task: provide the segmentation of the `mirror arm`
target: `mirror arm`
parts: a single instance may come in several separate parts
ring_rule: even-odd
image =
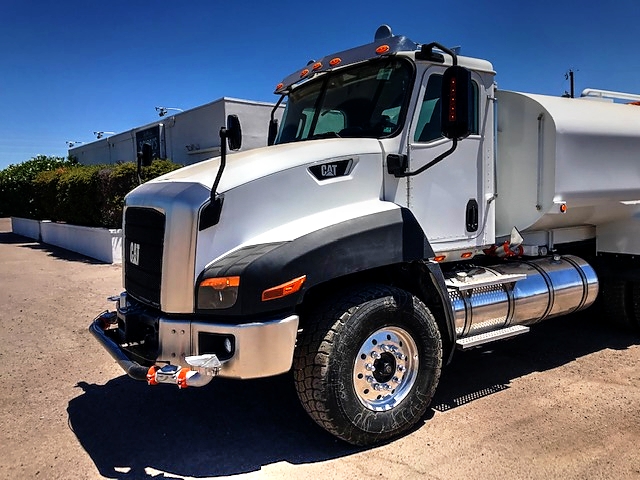
[[[242,138],[241,126],[237,115],[227,115],[227,125],[222,127],[221,128],[219,134],[221,141],[221,146],[220,165],[210,192],[210,197],[212,203],[220,197],[216,192],[226,165],[227,148],[233,150],[237,150],[241,148]],[[226,145],[228,141],[230,145]]]
[[[452,65],[455,66],[458,64],[457,58],[457,54],[452,50],[448,48],[437,42],[432,42],[427,45],[423,45],[421,48],[422,51],[431,51],[434,47],[448,54],[452,57]]]
[[[275,114],[280,105],[286,96],[286,94],[282,94],[272,110],[270,118],[272,122],[275,120]]]
[[[443,160],[454,152],[457,147],[458,141],[455,137],[452,141],[452,145],[450,149],[444,152],[438,156],[430,162],[418,169],[412,172],[404,172],[394,175],[399,178],[404,177],[409,177],[417,175],[434,166]]]
[[[226,127],[221,127],[219,135],[221,139],[221,150],[220,165],[213,185],[211,191],[211,201],[213,202],[215,199],[217,194],[216,193],[221,177],[226,165],[228,131]]]
[[[413,172],[398,172],[393,175],[399,178],[415,176],[436,165],[449,156],[457,149],[459,139],[454,136],[452,139],[452,144],[450,149],[444,152],[428,163]],[[422,45],[421,49],[421,53],[428,55],[432,57],[433,53],[432,51],[434,47],[448,54],[452,57],[452,65],[449,69],[457,67],[458,63],[457,54],[452,50],[436,42],[431,43],[426,45]],[[450,135],[445,134],[446,138]]]

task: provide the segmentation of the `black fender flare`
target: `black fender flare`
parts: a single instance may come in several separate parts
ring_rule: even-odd
[[[241,276],[237,302],[233,307],[222,310],[207,310],[208,314],[255,317],[266,313],[292,310],[301,302],[305,292],[315,286],[343,276],[386,266],[420,261],[425,266],[439,295],[445,315],[448,336],[455,341],[454,318],[440,265],[427,259],[434,257],[434,252],[427,238],[412,212],[405,208],[400,207],[359,217],[322,228],[287,242],[270,243],[244,247],[210,265],[200,276],[198,284],[204,279],[226,276]],[[304,275],[306,279],[301,290],[289,296],[262,302],[262,291],[282,284]]]

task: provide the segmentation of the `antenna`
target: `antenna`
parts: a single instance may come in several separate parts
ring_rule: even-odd
[[[565,80],[569,80],[570,82],[570,93],[569,93],[565,91],[565,93],[563,97],[575,98],[575,88],[574,75],[574,71],[573,69],[569,69],[567,73],[565,73]]]

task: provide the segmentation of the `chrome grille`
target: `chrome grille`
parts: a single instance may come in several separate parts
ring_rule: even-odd
[[[138,300],[153,306],[160,307],[160,299],[162,280],[162,266],[165,228],[165,214],[149,208],[130,207],[125,211],[124,234],[124,250],[125,288],[129,294]]]

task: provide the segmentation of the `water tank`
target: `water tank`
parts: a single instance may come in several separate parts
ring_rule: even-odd
[[[522,231],[541,230],[577,225],[596,225],[630,217],[640,209],[633,201],[640,200],[640,106],[593,100],[564,98],[504,91],[498,91],[498,110],[496,235],[507,235],[515,225]],[[560,213],[563,202],[567,208],[566,213]]]

